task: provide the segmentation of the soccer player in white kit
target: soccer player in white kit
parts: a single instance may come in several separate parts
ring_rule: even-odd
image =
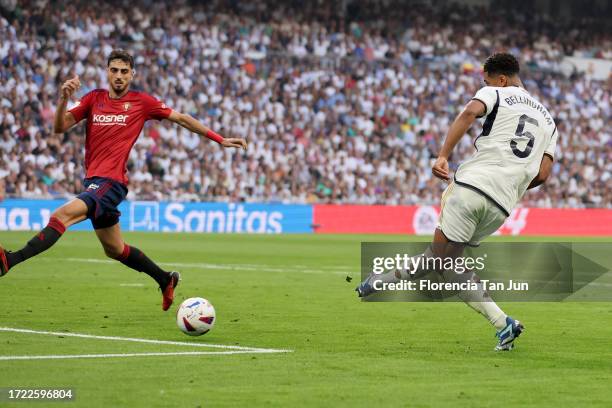
[[[441,199],[441,210],[438,227],[435,232],[433,244],[423,256],[460,257],[466,245],[476,246],[500,227],[527,190],[543,183],[551,173],[557,138],[557,130],[551,115],[545,107],[525,90],[519,77],[519,63],[513,55],[506,53],[498,53],[489,57],[484,64],[484,81],[486,86],[480,89],[455,120],[449,129],[448,134],[432,169],[433,174],[440,179],[450,182],[448,159],[454,148],[476,119],[484,117],[483,130],[474,142],[476,152],[473,157],[460,165]],[[498,343],[495,350],[511,350],[514,346],[514,340],[523,332],[523,325],[505,314],[490,297],[481,284],[480,289],[460,296],[466,303],[486,317],[497,329]],[[397,271],[378,276],[370,275],[356,290],[361,297],[377,291],[373,288],[373,280],[392,282],[411,278],[406,271]],[[459,278],[479,282],[478,278],[472,271]],[[449,280],[457,279],[455,272],[448,275],[445,271],[443,276]]]

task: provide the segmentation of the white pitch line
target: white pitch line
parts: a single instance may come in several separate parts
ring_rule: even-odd
[[[0,356],[0,361],[21,360],[34,360],[57,359],[98,358],[112,358],[135,357],[164,356],[177,356],[218,355],[251,354],[277,353],[282,352],[289,352],[290,350],[281,351],[279,350],[273,351],[243,350],[237,351],[230,351],[182,352],[158,352],[136,353],[99,354],[66,355],[39,355],[5,356]]]
[[[265,265],[237,264],[220,264],[198,263],[168,263],[160,262],[159,265],[166,266],[186,268],[211,269],[224,270],[247,271],[259,271],[274,272],[291,273],[295,272],[299,273],[322,274],[336,274],[345,275],[353,271],[359,271],[359,268],[355,269],[348,269],[344,271],[337,269],[305,269],[293,267],[284,267]],[[48,260],[54,262],[58,260],[72,262],[94,263],[113,264],[118,263],[115,261],[101,259],[81,258],[56,258]]]
[[[24,329],[5,327],[0,327],[0,331],[9,332],[46,335],[69,337],[73,337],[93,339],[103,340],[122,341],[156,344],[162,344],[167,345],[201,347],[237,350],[241,350],[247,352],[276,353],[292,352],[294,350],[282,349],[276,349],[238,346],[232,345],[225,345],[202,343],[198,343],[174,341],[133,338],[113,336],[101,336],[85,334],[65,332],[55,332]]]
[[[221,270],[250,271],[261,271],[276,272],[291,273],[295,272],[299,273],[320,274],[332,274],[347,275],[354,271],[358,277],[361,273],[359,268],[348,269],[345,271],[340,270],[351,267],[333,266],[338,269],[327,269],[323,268],[319,270],[307,269],[300,269],[301,266],[296,265],[292,267],[280,268],[277,266],[250,264],[219,264],[197,263],[159,263],[161,265],[184,268],[212,269]],[[73,262],[113,264],[117,262],[109,260],[86,258],[61,258],[58,260]],[[612,283],[596,282],[589,282],[584,286],[605,287],[612,287]],[[136,286],[140,284],[122,284],[119,286]],[[586,282],[574,282],[577,284],[583,284]]]

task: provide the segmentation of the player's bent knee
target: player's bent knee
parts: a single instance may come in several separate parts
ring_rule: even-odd
[[[87,205],[83,201],[79,200],[72,200],[72,201],[62,206],[54,211],[51,216],[57,218],[67,227],[80,221],[86,218],[87,214]]]
[[[66,213],[66,212],[62,210],[62,208],[55,210],[51,215],[51,217],[59,219],[62,223],[66,224],[67,222],[70,218]]]
[[[110,258],[120,260],[118,259],[122,258],[123,252],[123,245],[122,247],[114,246],[104,246],[104,251],[106,256]]]

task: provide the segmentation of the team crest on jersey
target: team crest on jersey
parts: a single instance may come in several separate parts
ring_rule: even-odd
[[[129,102],[125,102],[123,106],[125,111],[130,110],[128,109],[132,106],[131,105]]]

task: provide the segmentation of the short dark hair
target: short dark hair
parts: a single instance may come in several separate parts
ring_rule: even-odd
[[[134,68],[134,60],[133,56],[126,51],[122,49],[114,49],[109,55],[107,61],[107,66],[109,66],[111,61],[114,60],[118,59],[124,62],[129,64],[132,69]]]
[[[484,64],[484,71],[491,75],[497,75],[502,74],[510,77],[515,75],[519,73],[520,69],[519,63],[515,56],[509,53],[495,53],[487,58]]]

